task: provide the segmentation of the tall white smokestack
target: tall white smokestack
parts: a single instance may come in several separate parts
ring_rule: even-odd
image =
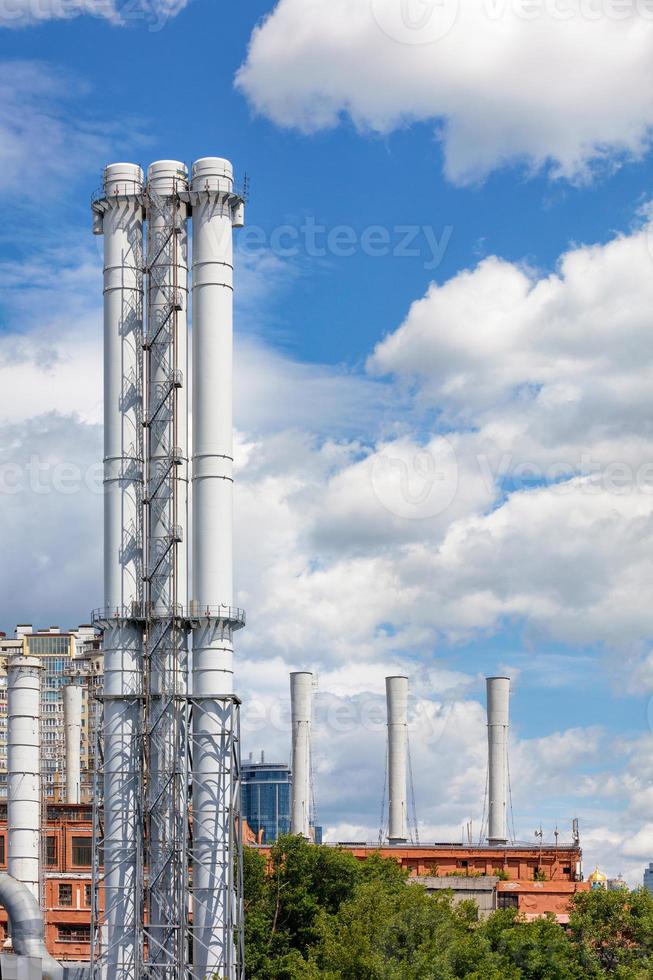
[[[143,307],[143,171],[135,164],[120,163],[107,166],[104,175],[104,199],[94,213],[94,232],[104,235],[104,607],[98,620],[103,623],[104,687],[103,739],[104,745],[104,845],[105,946],[108,975],[116,980],[129,980],[135,975],[139,925],[138,872],[137,865],[142,786],[140,748],[140,714],[142,709],[143,629],[139,622],[143,593],[143,528],[142,511],[144,467],[142,383]]]
[[[188,480],[189,474],[188,415],[189,381],[188,356],[188,175],[186,165],[176,160],[159,160],[148,166],[147,197],[147,339],[147,607],[148,619],[146,656],[149,666],[147,737],[148,792],[146,804],[149,919],[147,937],[150,968],[154,976],[168,977],[186,961],[187,943],[181,924],[186,921],[188,900],[187,888],[188,750],[187,702],[188,688]]]
[[[225,159],[208,157],[195,162],[192,169],[191,200],[193,211],[193,433],[192,466],[193,527],[193,597],[190,616],[194,619],[192,685],[193,723],[192,746],[193,860],[193,975],[198,980],[214,975],[235,980],[237,968],[234,924],[239,914],[233,903],[234,827],[233,817],[234,755],[230,732],[234,716],[233,681],[233,632],[244,624],[242,613],[234,608],[232,536],[233,512],[233,227],[242,224],[242,203],[233,192],[233,166]]]
[[[34,657],[16,656],[8,662],[8,871],[10,875],[25,884],[40,904],[41,795],[41,661]]]
[[[295,672],[290,675],[291,682],[292,772],[291,833],[309,839],[310,834],[311,788],[311,734],[312,712],[312,693],[313,675],[308,672]]]
[[[510,679],[506,677],[493,677],[487,679],[487,702],[489,769],[488,781],[489,791],[489,815],[488,842],[492,845],[505,845],[508,839],[507,830],[507,762],[509,718]]]
[[[81,804],[81,739],[82,717],[82,686],[70,686],[64,688],[65,760],[66,764],[65,773],[65,801],[69,804]]]
[[[393,676],[386,679],[388,739],[389,840],[391,844],[401,844],[407,841],[407,766],[408,752],[408,678],[404,676]]]

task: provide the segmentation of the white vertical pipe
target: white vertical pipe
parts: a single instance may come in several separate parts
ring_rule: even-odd
[[[19,656],[11,659],[8,664],[8,874],[25,884],[40,904],[41,789],[41,662],[38,658]]]
[[[232,762],[225,733],[229,703],[218,696],[233,693],[233,632],[232,623],[233,424],[232,399],[233,321],[233,250],[232,237],[233,169],[230,162],[219,158],[203,158],[193,164],[191,190],[193,213],[193,445],[192,472],[193,512],[193,599],[190,606],[201,622],[193,632],[193,938],[194,976],[199,980],[214,975],[234,980],[233,894],[230,887]]]
[[[138,165],[118,163],[105,168],[104,185],[106,208],[101,226],[104,237],[104,424],[105,450],[104,549],[105,610],[108,623],[103,637],[104,667],[104,881],[107,967],[108,975],[116,980],[131,980],[136,969],[138,919],[136,902],[138,822],[140,809],[141,783],[139,746],[143,656],[143,629],[130,620],[142,599],[143,549],[141,511],[144,473],[142,417],[143,263],[143,172]]]
[[[77,685],[64,688],[64,708],[65,754],[66,766],[65,770],[66,804],[81,804],[81,740],[82,718],[82,687]]]
[[[489,792],[489,814],[488,843],[496,845],[507,844],[507,760],[509,721],[510,679],[506,677],[493,677],[487,679],[487,709],[489,764],[488,786]]]
[[[312,691],[313,675],[308,672],[296,672],[290,674],[291,700],[292,758],[291,833],[309,839],[310,834],[311,788],[311,734],[312,712]]]
[[[151,372],[148,382],[150,395],[149,414],[150,421],[148,455],[150,490],[169,472],[171,453],[177,449],[178,455],[172,471],[175,485],[176,507],[173,514],[171,503],[160,498],[157,506],[151,498],[148,531],[149,567],[154,570],[161,555],[173,553],[168,550],[170,530],[173,525],[181,529],[181,541],[174,550],[174,567],[170,557],[160,564],[151,587],[152,615],[169,617],[173,601],[185,612],[188,602],[188,440],[189,386],[188,352],[188,205],[182,200],[179,204],[180,212],[175,246],[172,240],[166,243],[170,228],[170,214],[150,203],[148,214],[149,266],[156,265],[156,278],[150,269],[148,304],[148,342],[161,322],[167,324],[154,344],[150,358]],[[179,161],[162,160],[148,166],[148,191],[167,202],[175,198],[188,196],[187,167]],[[176,409],[174,422],[169,411],[160,410],[161,397],[168,389],[175,371],[180,372],[176,396]],[[169,310],[174,285],[180,306],[172,317]],[[173,321],[177,325],[174,337],[170,336],[169,326]]]
[[[389,839],[391,844],[399,844],[407,841],[407,765],[408,743],[408,678],[404,676],[386,677],[388,744]]]
[[[149,690],[149,816],[148,859],[150,867],[149,958],[163,972],[183,948],[182,938],[172,950],[173,937],[179,937],[180,904],[188,900],[178,877],[186,860],[187,780],[185,766],[187,747],[186,704],[188,673],[188,633],[178,622],[188,614],[188,412],[189,407],[188,332],[188,175],[185,163],[164,159],[148,166],[148,338],[149,351],[148,402],[148,553],[151,656]],[[169,629],[173,617],[177,618],[175,629]]]
[[[231,198],[233,190],[233,171],[230,162],[219,158],[204,158],[193,165],[193,366],[193,599],[200,609],[221,604],[228,608],[233,605],[233,245]],[[232,658],[225,652],[218,665],[218,689],[222,694],[231,692]]]

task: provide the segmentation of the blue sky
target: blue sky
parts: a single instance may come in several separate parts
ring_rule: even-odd
[[[0,232],[0,347],[1,354],[0,477],[20,480],[19,491],[3,493],[6,535],[0,624],[84,621],[101,599],[100,497],[93,468],[101,454],[101,256],[90,234],[89,200],[108,161],[227,155],[251,185],[247,232],[239,238],[236,421],[239,447],[238,582],[252,624],[242,639],[241,689],[266,710],[287,699],[286,672],[296,667],[315,668],[323,701],[316,761],[320,818],[335,837],[373,833],[380,805],[379,730],[353,736],[329,729],[328,704],[380,698],[385,673],[401,668],[413,676],[414,754],[429,778],[417,793],[423,836],[456,836],[466,819],[480,820],[484,779],[483,676],[504,669],[514,677],[513,785],[518,833],[581,817],[588,858],[636,880],[653,853],[651,738],[651,506],[650,341],[653,255],[650,78],[653,56],[651,19],[614,20],[607,0],[597,21],[522,18],[517,0],[498,19],[474,0],[443,36],[417,44],[396,39],[396,0],[317,1],[307,13],[298,0],[226,4],[208,0],[79,1],[21,0],[0,13],[0,187],[5,223]],[[267,732],[246,728],[251,747],[287,754],[287,734],[270,720]],[[71,493],[61,490],[60,466],[72,465],[79,485]],[[358,792],[341,795],[334,758]]]

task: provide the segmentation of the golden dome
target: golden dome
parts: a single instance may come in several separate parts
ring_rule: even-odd
[[[600,872],[598,866],[596,866],[595,870],[589,877],[589,882],[594,884],[597,883],[607,883],[607,876]]]

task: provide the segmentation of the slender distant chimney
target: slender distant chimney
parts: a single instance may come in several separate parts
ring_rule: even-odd
[[[81,804],[81,733],[82,711],[82,687],[70,685],[64,689],[64,724],[65,728],[66,786],[66,804]]]
[[[291,833],[310,839],[311,766],[311,728],[313,675],[308,672],[296,672],[291,674],[292,763]]]
[[[36,900],[40,903],[41,795],[41,698],[40,691],[42,664],[40,658],[19,656],[11,659],[8,664],[8,873],[29,888]]]
[[[404,676],[386,677],[388,744],[389,841],[393,844],[401,844],[407,841],[407,765],[408,743],[408,678]]]
[[[505,845],[508,839],[507,830],[507,762],[509,715],[510,679],[506,677],[493,677],[487,679],[487,708],[489,763],[488,785],[489,789],[489,812],[488,843],[492,845]]]

